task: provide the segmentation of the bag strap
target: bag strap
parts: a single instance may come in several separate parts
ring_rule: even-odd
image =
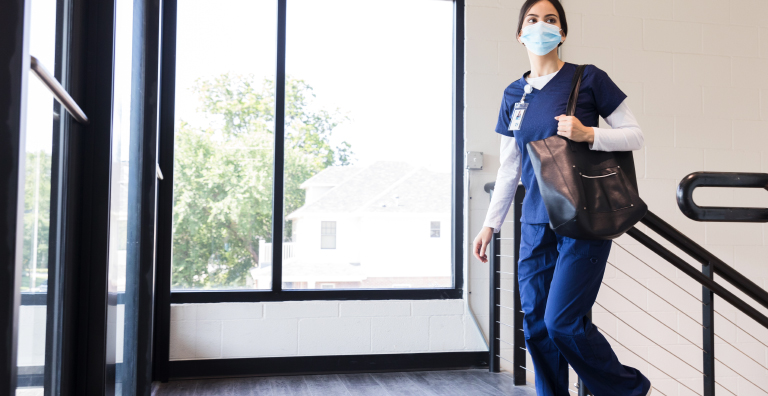
[[[570,93],[566,108],[566,115],[570,116],[574,116],[578,96],[578,92],[580,87],[581,79],[583,72],[587,64],[582,64],[577,66],[577,68],[572,79]]]

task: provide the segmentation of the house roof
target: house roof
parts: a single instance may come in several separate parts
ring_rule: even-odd
[[[364,167],[329,167],[301,184],[301,188],[310,188],[314,186],[333,186],[330,190],[309,204],[305,205],[288,215],[286,219],[295,219],[307,214],[366,212],[449,212],[451,204],[451,172],[434,172],[422,167],[418,167],[406,162],[394,161],[378,161]]]
[[[313,263],[290,261],[291,260],[282,263],[282,277],[284,281],[305,281],[309,279],[314,279],[321,282],[326,281],[361,281],[367,279],[367,275],[360,265],[353,265],[349,263],[332,262],[319,264]],[[272,275],[272,264],[252,269],[249,271],[254,279],[270,279]]]
[[[360,166],[330,166],[303,182],[299,187],[303,189],[311,187],[322,187],[335,186],[340,184],[345,180],[352,176],[355,173],[364,168]]]

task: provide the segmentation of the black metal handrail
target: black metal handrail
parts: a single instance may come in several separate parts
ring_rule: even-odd
[[[687,254],[704,265],[711,265],[715,273],[757,302],[768,309],[768,292],[759,286],[714,255],[657,216],[653,213],[649,211],[645,217],[641,219],[641,223],[647,226],[662,237],[670,242]],[[627,233],[634,238],[633,233]]]
[[[699,187],[762,188],[768,190],[768,174],[762,173],[718,172],[695,172],[686,176],[680,183],[677,190],[677,200],[680,210],[688,217],[697,221],[726,222],[768,222],[768,208],[726,207],[700,207],[693,202],[693,191]]]
[[[676,267],[699,283],[713,292],[741,311],[746,314],[768,329],[768,318],[756,309],[708,277],[704,275],[678,256],[633,226],[627,233],[627,234]],[[749,285],[737,284],[735,284],[741,291],[742,288],[747,289]],[[752,286],[760,288],[750,281],[749,282]],[[766,290],[760,289],[764,295]],[[648,215],[653,215],[649,210]],[[712,267],[717,271],[717,266]],[[762,303],[766,301],[757,300]],[[714,263],[708,263],[707,265],[711,265]]]
[[[647,235],[634,227],[626,233],[630,236],[702,285],[703,363],[704,396],[714,395],[715,389],[714,307],[713,298],[717,295],[768,329],[768,317],[713,280],[715,273],[761,305],[768,308],[768,292],[657,216],[649,211],[640,222],[703,265],[700,271]],[[523,315],[520,309],[517,267],[520,244],[520,219],[525,189],[518,185],[514,206],[515,231],[514,272],[514,289],[509,291],[514,292],[514,324],[501,323],[500,313],[501,303],[501,289],[500,247],[501,233],[494,233],[489,252],[491,320],[490,333],[490,371],[500,372],[500,338],[500,328],[502,324],[513,327],[514,339],[512,364],[515,385],[525,385],[526,360],[522,324]],[[692,200],[692,192],[696,187],[707,186],[732,187],[762,187],[768,189],[768,174],[720,173],[709,173],[697,172],[689,175],[681,182],[678,191],[678,204],[687,216],[699,221],[768,222],[768,215],[765,220],[754,220],[764,214],[762,208],[729,208],[697,207]],[[591,394],[579,380],[579,395]],[[485,191],[492,195],[495,182],[485,184]],[[730,182],[722,179],[726,175],[733,178]],[[688,213],[694,213],[695,218]]]

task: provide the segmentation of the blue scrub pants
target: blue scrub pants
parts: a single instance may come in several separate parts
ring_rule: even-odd
[[[548,224],[523,224],[522,228],[518,272],[521,306],[524,316],[523,326],[527,348],[534,363],[535,385],[537,396],[568,396],[569,363],[590,391],[596,396],[645,396],[650,388],[650,381],[638,370],[620,363],[608,342],[586,316],[596,299],[604,273],[612,241],[574,239],[556,234]]]

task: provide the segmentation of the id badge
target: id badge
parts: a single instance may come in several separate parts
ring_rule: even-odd
[[[520,103],[518,102],[514,104],[514,107],[510,122],[508,129],[510,131],[520,130],[520,128],[523,118],[528,106],[528,103]]]

